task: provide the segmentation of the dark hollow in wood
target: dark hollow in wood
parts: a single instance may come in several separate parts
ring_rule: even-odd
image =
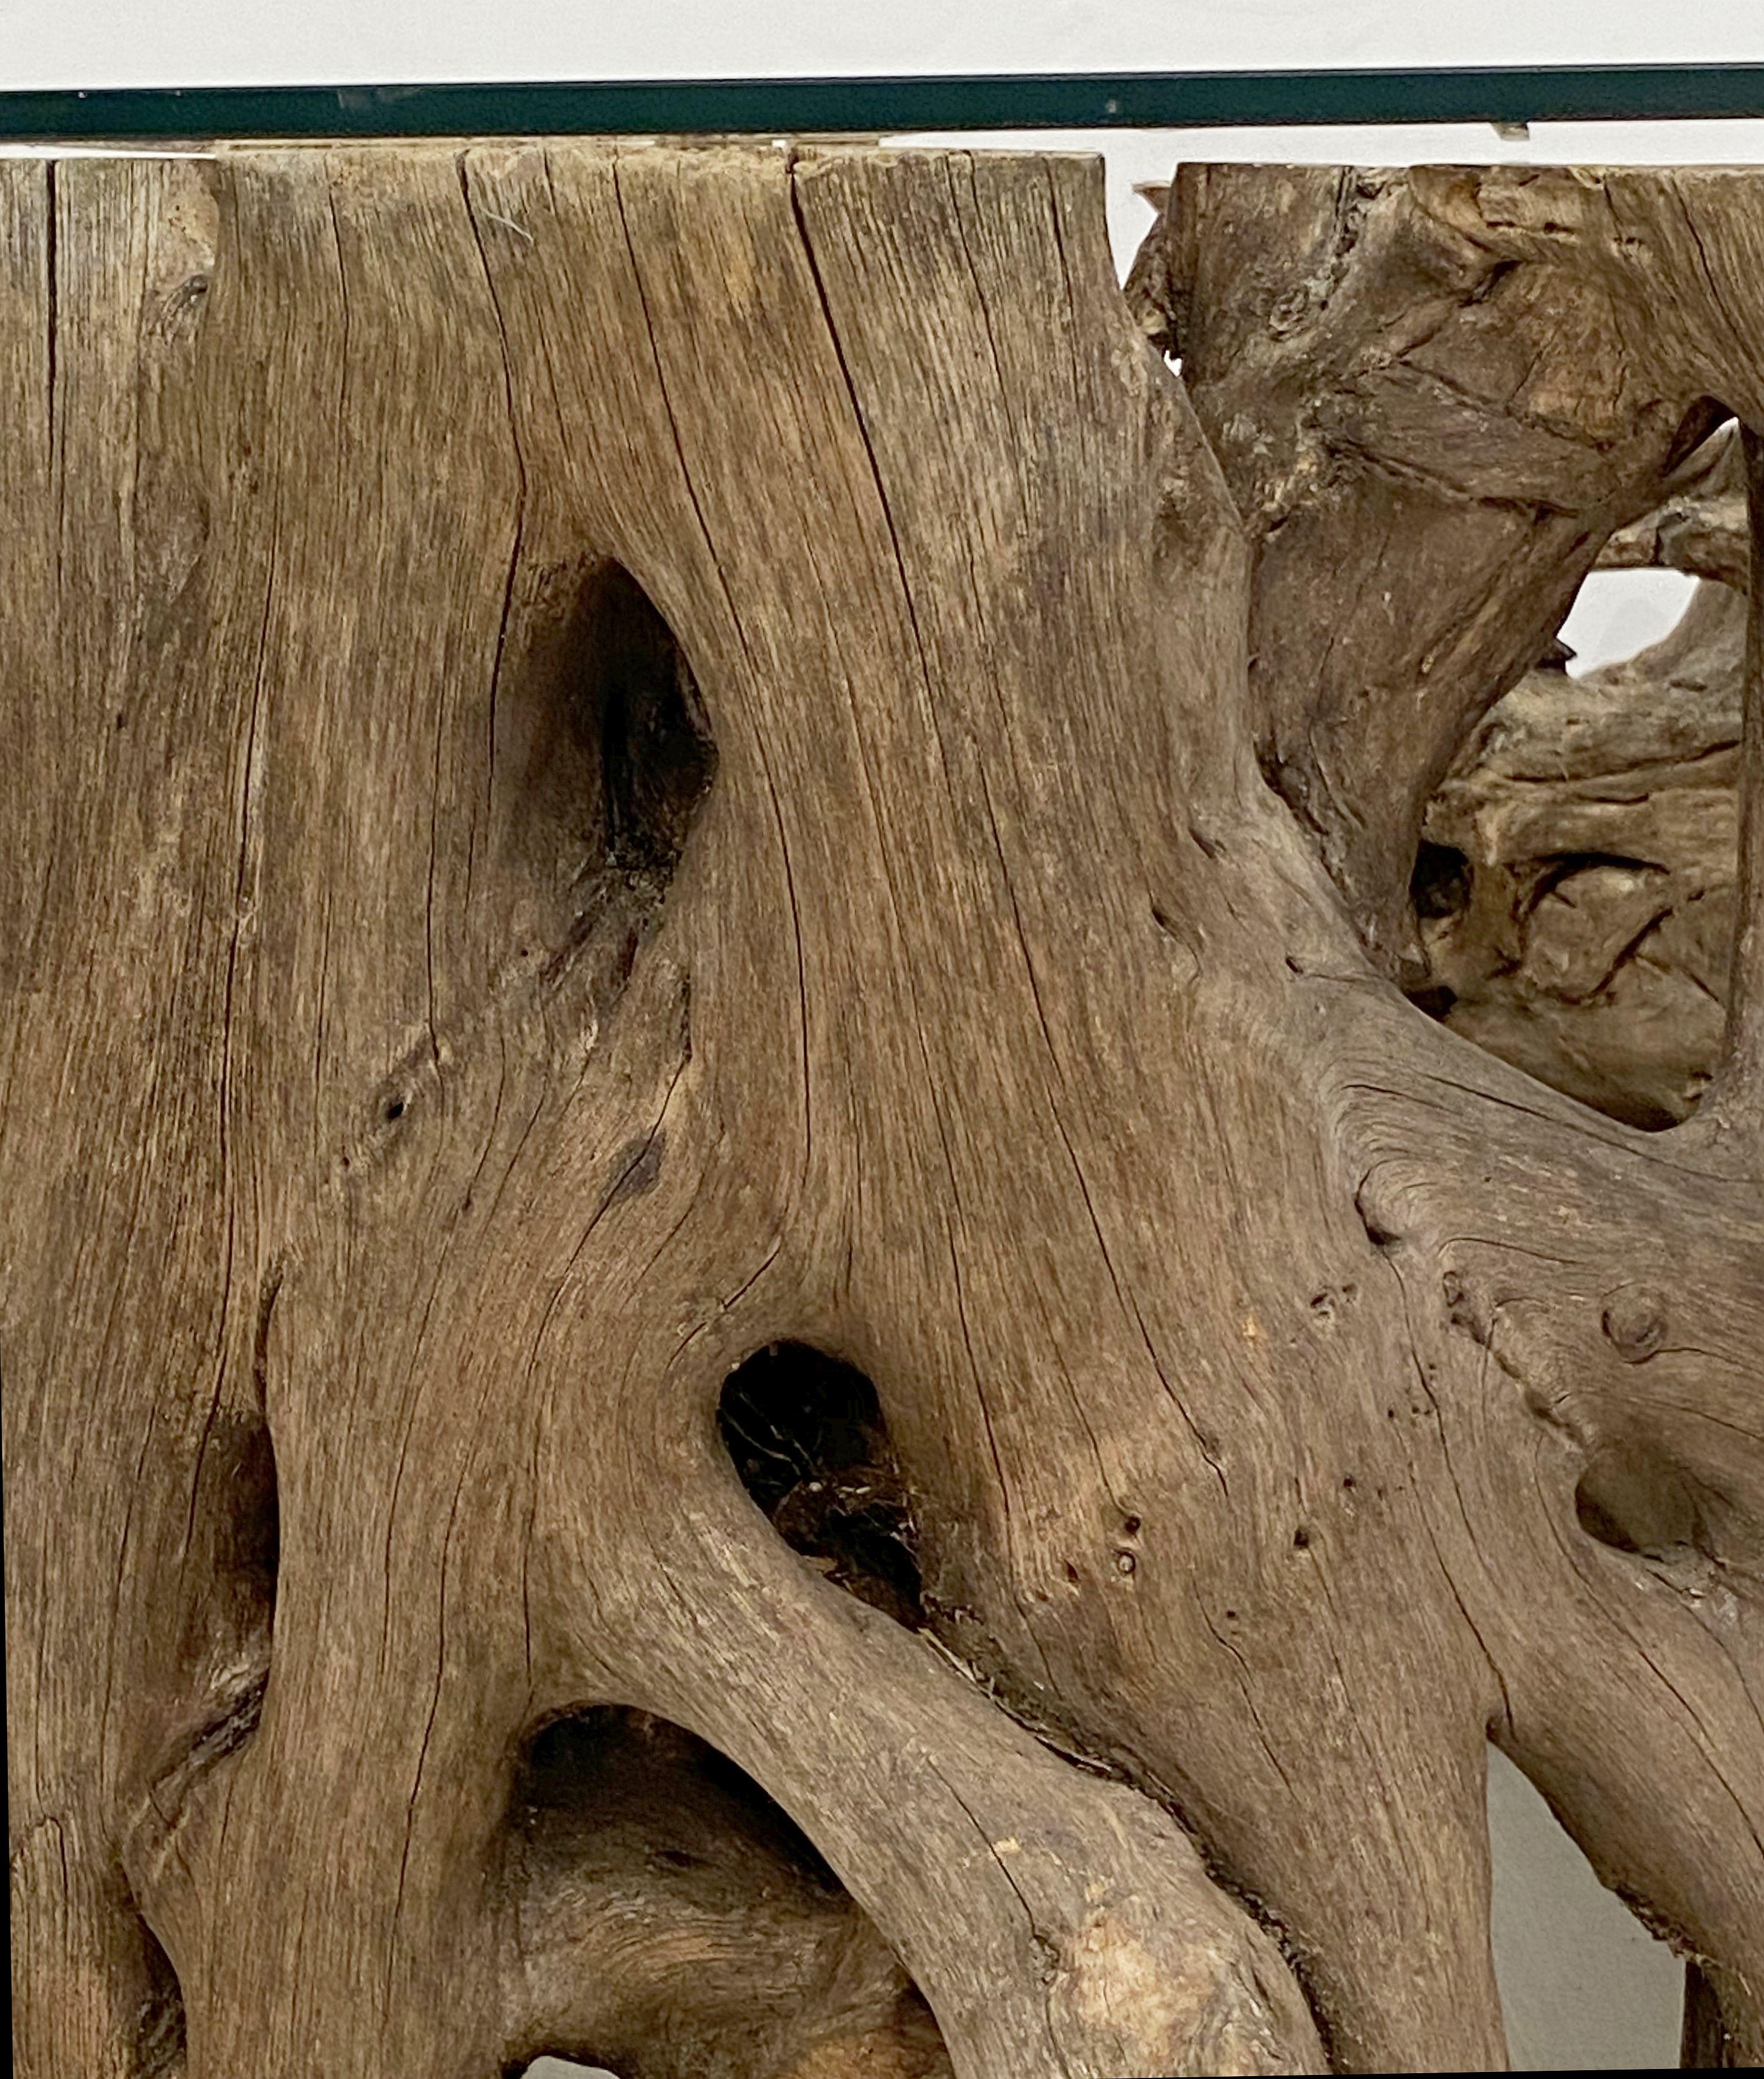
[[[743,1484],[787,1543],[826,1578],[903,1623],[914,1626],[923,1620],[922,1592],[910,1505],[874,1387],[860,1372],[803,1345],[779,1343],[755,1354],[729,1374],[718,1403],[718,1430]]]
[[[544,1960],[529,1954],[525,1979],[536,1996],[508,2069],[517,2073],[542,2051],[617,2071],[622,2079],[729,2079],[756,2069],[834,2079],[945,2079],[951,2069],[929,2010],[884,1943],[809,1841],[748,1776],[684,1730],[638,1711],[600,1705],[551,1721],[526,1742],[511,1793],[505,1884],[516,1921],[543,1930]]]
[[[1737,919],[1739,766],[1745,606],[1745,586],[1712,578],[1700,583],[1679,625],[1636,657],[1574,678],[1561,646],[1495,704],[1460,752],[1427,811],[1411,890],[1426,977],[1409,987],[1411,999],[1492,1052],[1613,1117],[1657,1132],[1691,1115],[1721,1056]],[[1724,435],[1710,445],[1737,457],[1737,446]]]

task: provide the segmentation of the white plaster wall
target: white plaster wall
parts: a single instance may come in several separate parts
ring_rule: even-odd
[[[0,0],[0,69],[10,86],[558,77],[789,76],[823,73],[1103,70],[1738,61],[1761,56],[1757,0],[1604,0],[1595,8],[1570,0],[1480,0],[1472,10],[1401,0],[1015,0],[1009,7],[972,0],[306,0],[297,8],[272,0]]]

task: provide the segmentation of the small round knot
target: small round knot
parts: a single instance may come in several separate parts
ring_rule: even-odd
[[[1603,1311],[1602,1324],[1604,1334],[1622,1359],[1637,1364],[1650,1357],[1662,1347],[1667,1324],[1664,1299],[1657,1290],[1645,1286],[1624,1286],[1608,1298]]]

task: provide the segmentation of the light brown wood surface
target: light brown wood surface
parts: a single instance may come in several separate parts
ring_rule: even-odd
[[[550,2048],[643,2079],[1121,2079],[1127,2073],[1488,2069],[1505,2056],[1489,1946],[1485,1742],[1501,1743],[1613,1884],[1697,1964],[1708,2045],[1735,2064],[1763,2056],[1764,925],[1758,600],[1727,808],[1736,862],[1705,1094],[1665,1132],[1590,1109],[1407,999],[1436,985],[1411,896],[1423,822],[1482,720],[1540,659],[1604,542],[1658,513],[1725,418],[1764,431],[1764,185],[1755,174],[1185,169],[1126,299],[1111,270],[1093,162],[1012,154],[550,144],[276,150],[0,165],[4,880],[0,1205],[15,2068],[29,2079],[490,2079]],[[724,1383],[775,1344],[855,1369],[875,1393],[819,1482],[763,1506]],[[871,1580],[860,1512],[912,1546],[911,1575]]]

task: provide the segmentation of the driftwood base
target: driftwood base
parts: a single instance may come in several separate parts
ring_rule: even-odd
[[[1424,818],[1494,813],[1447,776],[1482,718],[1538,662],[1600,544],[1653,514],[1725,418],[1764,430],[1764,186],[1751,174],[1185,172],[1126,302],[1110,269],[1094,165],[1060,157],[532,144],[0,165],[6,876],[0,1097],[15,2064],[23,2075],[487,2079],[551,2047],[649,2079],[1008,2079],[1499,2066],[1482,1772],[1492,1734],[1637,1909],[1699,1964],[1696,2043],[1733,2064],[1764,2057],[1764,1742],[1759,1736],[1764,1067],[1756,584],[1731,939],[1695,1113],[1662,1132],[1589,1110],[1408,1000],[1485,957],[1413,904]],[[1534,920],[1516,971],[1546,993],[1558,957]]]

